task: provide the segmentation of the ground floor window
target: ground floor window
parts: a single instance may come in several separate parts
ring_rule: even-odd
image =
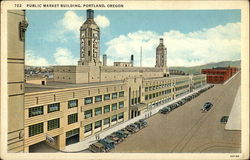
[[[95,129],[99,128],[100,126],[101,128],[101,123],[102,125],[101,121],[102,120],[95,122]]]
[[[39,123],[34,125],[29,126],[29,137],[42,133],[43,133],[43,123]]]
[[[84,133],[86,133],[92,131],[92,124],[87,124],[89,125],[84,126]]]
[[[111,122],[117,121],[117,115],[115,115],[111,117]]]
[[[72,137],[73,136],[79,134],[79,128],[77,128],[72,130],[71,130],[67,132],[66,133],[66,138]]]
[[[110,123],[110,118],[107,118],[103,120],[104,125],[106,125]]]
[[[118,119],[123,119],[124,117],[124,112],[118,114]]]

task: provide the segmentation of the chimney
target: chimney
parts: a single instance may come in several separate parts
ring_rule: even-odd
[[[107,55],[105,53],[103,56],[103,66],[107,66]]]
[[[133,67],[134,57],[134,55],[132,53],[131,57],[131,61],[130,61],[132,64]]]
[[[94,10],[90,9],[88,9],[87,12],[87,19],[93,19],[94,17]]]

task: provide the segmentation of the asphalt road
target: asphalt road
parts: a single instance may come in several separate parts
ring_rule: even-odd
[[[241,131],[233,131],[225,130],[225,124],[221,124],[220,121],[221,117],[225,115],[229,115],[232,107],[237,90],[240,85],[240,78],[241,74],[240,73],[225,85],[219,84],[208,90],[189,102],[168,114],[157,114],[148,119],[148,126],[137,133],[134,134],[121,143],[117,145],[115,149],[111,150],[111,152],[142,152],[155,153],[159,152],[166,153],[201,153],[199,152],[227,153],[240,152],[241,136]],[[200,108],[208,101],[212,102],[214,106],[208,113],[201,113]]]

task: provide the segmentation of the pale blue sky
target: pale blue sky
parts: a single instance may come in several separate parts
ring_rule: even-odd
[[[156,10],[146,10],[148,11],[140,10],[95,10],[95,16],[99,15],[104,16],[108,19],[109,25],[101,27],[101,55],[105,53],[111,58],[114,59],[115,53],[109,53],[115,51],[112,43],[106,44],[122,35],[130,39],[129,33],[135,35],[138,31],[142,31],[141,35],[147,35],[143,32],[149,32],[155,35],[171,37],[173,38],[169,41],[176,39],[172,37],[177,35],[173,32],[170,31],[177,31],[183,35],[189,35],[193,33],[207,32],[205,31],[220,26],[224,27],[228,24],[238,24],[241,20],[240,10]],[[78,34],[64,26],[59,26],[63,23],[59,23],[64,19],[65,14],[70,11],[62,10],[27,10],[27,16],[29,24],[26,34],[26,48],[33,61],[37,59],[42,58],[46,60],[48,64],[61,64],[55,61],[55,54],[58,50],[58,48],[63,48],[71,53],[70,57],[75,60],[79,58],[79,40],[76,35]],[[86,14],[86,10],[76,10],[70,15],[74,17],[74,14],[84,22]],[[240,53],[234,53],[237,55],[231,55],[224,60],[232,59],[232,60],[240,58]],[[126,56],[117,53],[117,60],[123,60]],[[174,53],[169,53],[170,60],[172,55],[176,53]],[[59,35],[64,38],[55,38]],[[220,60],[219,58],[211,60],[212,61]],[[224,38],[222,37],[221,40],[227,39],[228,36]],[[172,52],[179,52],[176,50],[172,50]],[[167,47],[171,50],[171,46],[167,46]],[[153,51],[152,56],[156,55]],[[224,32],[219,37],[223,36]],[[190,61],[190,58],[186,61]],[[63,31],[60,32],[61,28]],[[207,61],[202,61],[203,63]]]

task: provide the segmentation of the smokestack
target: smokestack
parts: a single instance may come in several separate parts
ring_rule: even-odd
[[[107,55],[105,53],[103,56],[103,66],[107,66]]]
[[[132,53],[131,57],[131,61],[133,67],[134,59],[134,55]]]
[[[142,45],[140,48],[140,67],[142,67]]]
[[[160,44],[163,44],[163,38],[160,38]]]
[[[94,17],[94,10],[90,9],[88,9],[87,12],[87,19],[93,19]]]

